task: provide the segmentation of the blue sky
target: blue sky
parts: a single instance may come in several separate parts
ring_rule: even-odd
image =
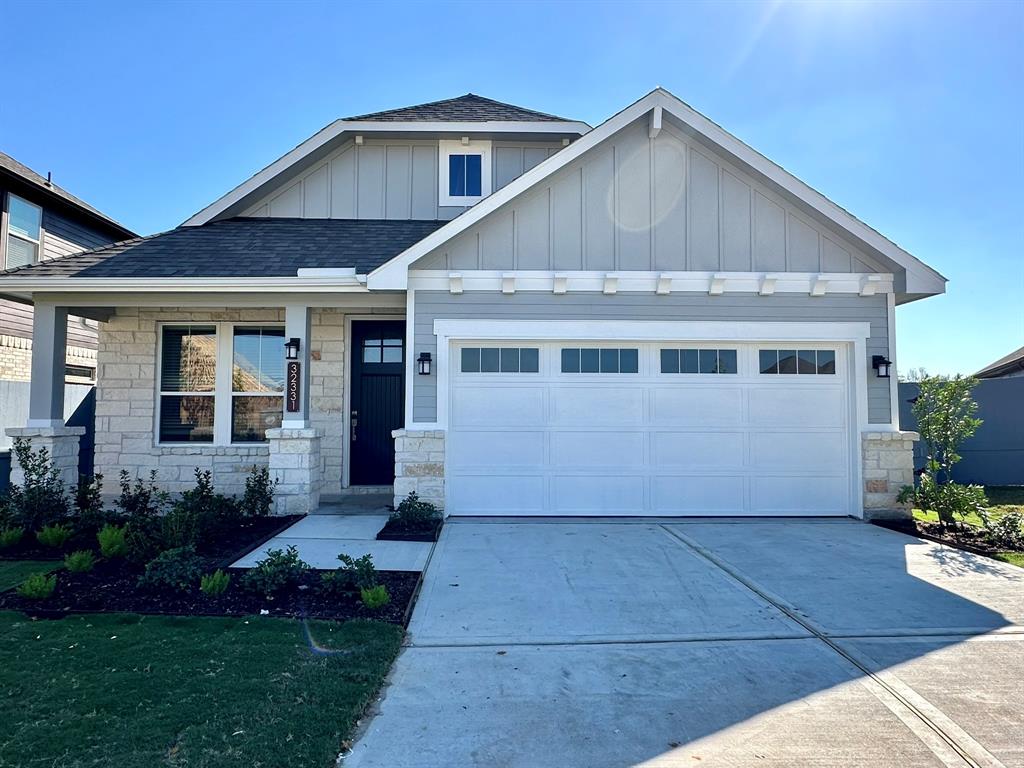
[[[470,91],[596,124],[660,84],[943,273],[950,279],[948,294],[898,309],[900,365],[944,373],[971,372],[1024,343],[1024,3],[1016,2],[615,3],[185,3],[24,3],[1,0],[8,63],[0,112],[0,148],[142,234],[171,228],[337,117],[453,96]]]

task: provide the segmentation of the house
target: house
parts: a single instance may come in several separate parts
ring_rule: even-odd
[[[983,379],[1010,378],[1024,376],[1024,345],[1016,350],[990,364],[974,374],[976,378]]]
[[[0,152],[0,269],[8,270],[54,259],[135,236],[132,232],[10,156]],[[7,298],[0,288],[0,451],[10,447],[10,440],[4,432],[5,428],[23,426],[28,413],[29,383],[31,370],[33,312],[24,297],[16,301]],[[67,317],[64,380],[68,386],[64,406],[69,415],[92,387],[96,377],[97,334],[95,321],[72,314]]]
[[[196,466],[211,469],[221,490],[238,491],[251,464],[268,464],[279,480],[279,509],[299,512],[354,489],[392,488],[397,499],[414,490],[455,515],[884,515],[897,511],[896,492],[911,479],[913,434],[898,431],[894,306],[944,292],[941,275],[660,87],[597,126],[473,96],[337,120],[171,231],[8,272],[0,278],[1,290],[36,302],[32,411],[26,427],[13,431],[70,458],[76,437],[61,426],[57,360],[62,359],[64,317],[69,311],[99,321],[96,465],[105,474],[155,472],[171,492],[189,487]]]

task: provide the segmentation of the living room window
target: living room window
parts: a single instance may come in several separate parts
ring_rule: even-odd
[[[491,141],[480,141],[442,140],[439,144],[439,204],[443,206],[465,206],[474,204],[491,193]]]
[[[236,325],[228,323],[167,324],[161,327],[159,356],[158,439],[160,443],[190,443],[225,444],[266,442],[265,430],[280,426],[283,413],[284,367],[284,330],[282,326]]]
[[[8,192],[8,211],[4,268],[9,269],[32,264],[38,261],[42,234],[42,208]]]

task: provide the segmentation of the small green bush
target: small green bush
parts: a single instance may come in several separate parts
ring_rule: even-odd
[[[936,483],[934,472],[926,471],[920,477],[919,484],[916,488],[912,486],[904,486],[898,495],[897,500],[903,504],[911,504],[920,509],[937,513],[942,528],[956,525],[959,520],[973,513],[981,515],[988,505],[983,487],[976,485],[962,485],[954,482]]]
[[[377,585],[378,574],[373,562],[372,555],[367,554],[355,559],[345,553],[337,555],[337,559],[344,565],[338,571],[349,574],[351,582],[360,589],[368,589]]]
[[[98,532],[97,537],[100,548],[100,552],[103,557],[109,559],[122,558],[127,555],[126,530],[125,526],[118,526],[111,524],[107,524]]]
[[[24,598],[34,600],[43,600],[49,598],[54,592],[56,585],[56,575],[48,575],[44,573],[36,573],[29,576],[17,589],[17,594]]]
[[[205,544],[215,541],[217,537],[236,526],[242,516],[241,506],[236,499],[214,492],[211,471],[194,468],[195,486],[182,494],[165,520],[165,546],[182,546],[193,543],[200,548]]]
[[[432,503],[421,500],[416,492],[411,492],[399,505],[390,516],[389,521],[394,527],[409,531],[420,531],[432,529],[440,517],[440,510]]]
[[[340,568],[332,571],[323,572],[321,575],[321,587],[322,591],[328,594],[339,595],[344,595],[357,593],[359,588],[355,583],[354,577],[354,573],[345,569]]]
[[[243,577],[242,584],[248,590],[269,597],[297,584],[310,569],[309,565],[300,559],[295,546],[289,546],[286,551],[268,549],[266,558],[257,562],[256,566],[248,571]]]
[[[119,478],[121,493],[115,504],[120,511],[127,517],[132,518],[139,516],[146,517],[154,517],[163,512],[169,502],[169,494],[159,489],[156,484],[156,470],[151,470],[147,483],[137,476],[133,485],[130,474],[125,470],[121,470]]]
[[[245,491],[241,501],[241,510],[244,515],[252,517],[270,515],[274,494],[278,481],[271,481],[269,469],[267,466],[258,466],[254,465],[245,482]]]
[[[21,527],[8,527],[0,529],[0,550],[13,547],[21,541],[25,533],[25,529]]]
[[[70,527],[62,524],[57,524],[44,527],[36,533],[36,537],[40,544],[48,547],[57,548],[62,547],[72,535],[72,531]]]
[[[390,602],[390,597],[385,585],[379,585],[369,588],[362,588],[360,591],[362,601],[365,606],[373,610],[379,609]]]
[[[229,587],[231,580],[231,575],[226,573],[222,570],[218,569],[212,573],[203,575],[200,584],[200,590],[205,594],[212,597],[222,595]]]
[[[92,551],[88,550],[78,550],[65,556],[64,561],[64,566],[69,572],[76,573],[82,573],[91,571],[94,567],[95,563],[95,557]]]
[[[187,505],[179,502],[165,515],[160,519],[162,544],[169,548],[174,548],[197,545],[199,536],[199,522],[198,517],[193,509]]]
[[[107,510],[104,506],[101,495],[103,474],[97,474],[90,476],[81,476],[76,491],[74,503],[75,511],[74,525],[76,533],[90,538],[94,535],[107,523],[121,523],[123,516],[112,510]]]
[[[1024,511],[1014,510],[995,520],[987,510],[981,513],[984,529],[986,536],[993,546],[1014,550],[1024,550]]]
[[[38,451],[31,451],[31,441],[15,438],[12,448],[18,464],[22,469],[25,481],[20,485],[13,484],[8,488],[4,515],[9,518],[9,524],[35,531],[59,522],[67,517],[70,509],[66,488],[58,470],[53,466],[47,449],[43,448]]]
[[[194,588],[200,581],[202,575],[203,561],[196,553],[194,547],[179,547],[162,552],[146,565],[145,571],[138,581],[139,589],[154,591],[166,590],[180,592],[186,592]]]

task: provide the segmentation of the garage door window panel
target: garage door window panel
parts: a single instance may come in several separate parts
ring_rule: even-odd
[[[635,374],[639,372],[639,350],[635,348],[562,348],[561,353],[561,373],[577,373],[610,374],[614,373]]]
[[[836,373],[836,354],[834,350],[815,349],[792,350],[762,349],[758,351],[759,370],[761,374],[833,375]]]
[[[460,372],[465,373],[539,373],[539,348],[501,347],[466,347],[461,350],[460,361]]]
[[[738,374],[738,355],[736,349],[660,349],[661,374]]]

